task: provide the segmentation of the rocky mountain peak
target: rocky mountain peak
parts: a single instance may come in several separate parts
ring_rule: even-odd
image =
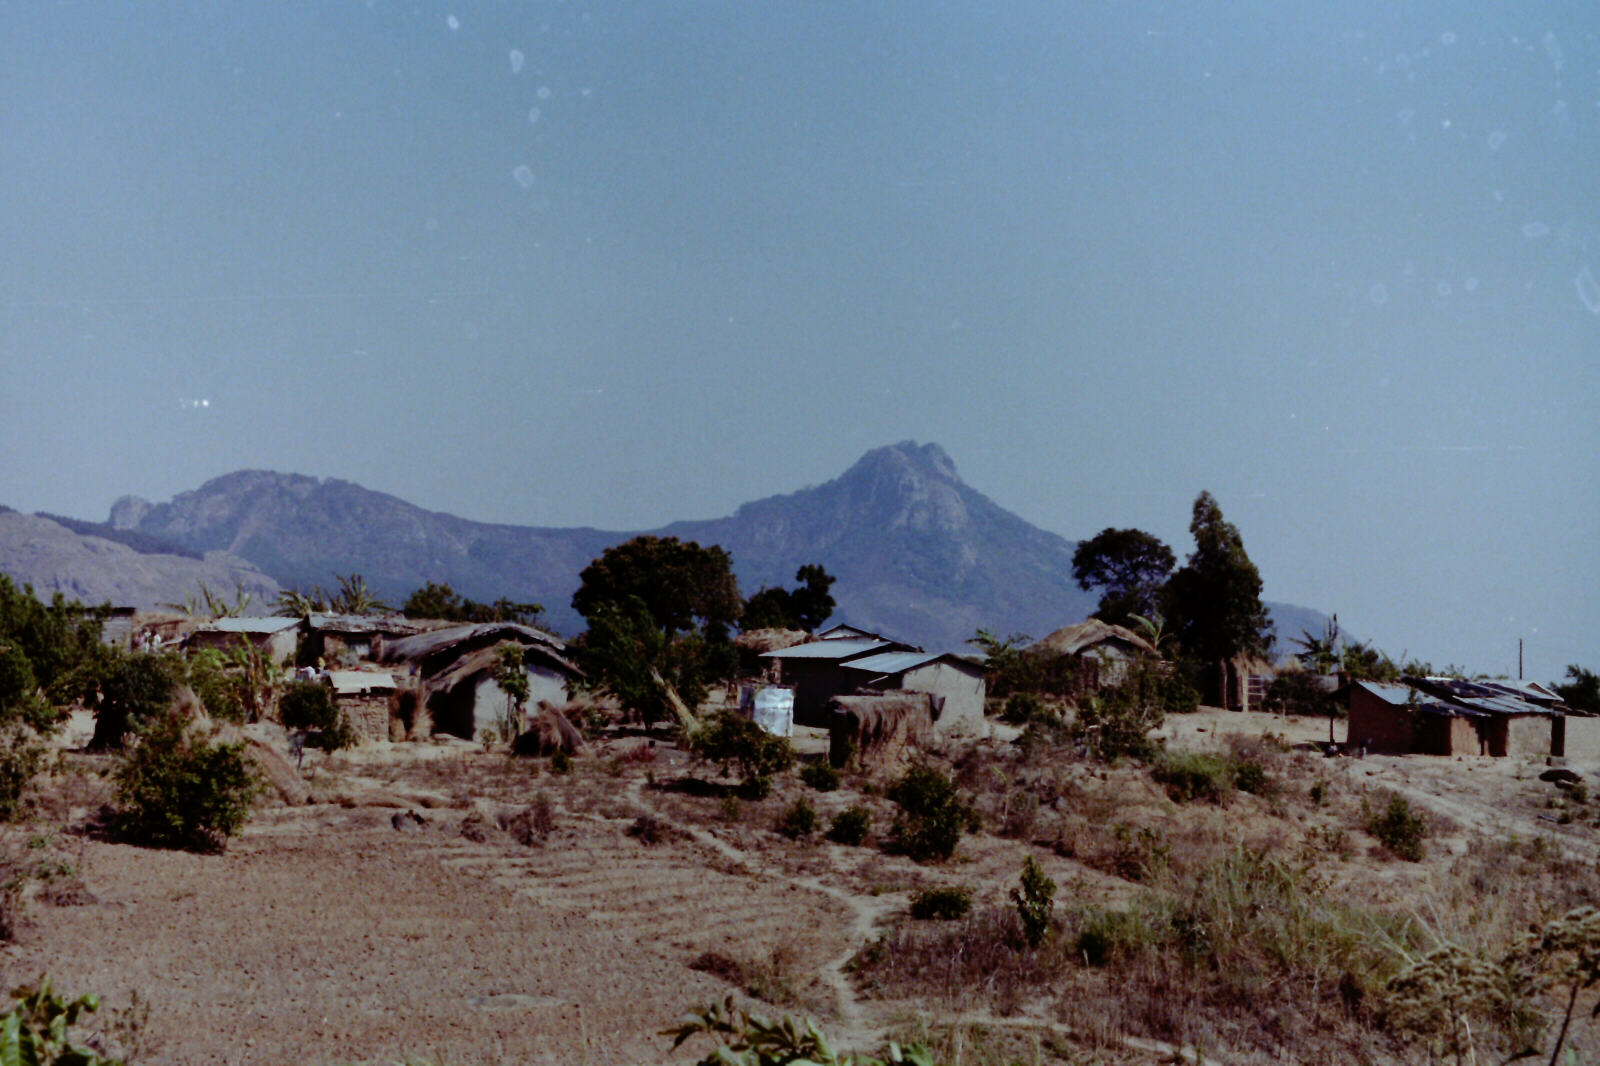
[[[111,507],[108,523],[114,530],[135,530],[149,513],[154,506],[150,501],[134,495],[124,495],[115,501]]]

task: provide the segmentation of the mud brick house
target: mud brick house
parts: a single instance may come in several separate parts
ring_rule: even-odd
[[[1401,754],[1468,755],[1545,757],[1565,754],[1566,709],[1553,700],[1534,701],[1534,694],[1506,684],[1447,678],[1407,678],[1400,682],[1354,681],[1349,690],[1348,747],[1375,752]]]
[[[275,663],[282,663],[293,658],[298,643],[300,619],[291,617],[224,617],[197,627],[187,636],[186,647],[191,648],[213,648],[227,650],[247,644],[263,652]]]
[[[507,708],[507,696],[494,679],[502,645],[521,646],[530,689],[528,708],[537,707],[541,701],[560,706],[570,699],[570,683],[583,675],[580,669],[565,657],[565,645],[558,638],[528,626],[506,622],[455,626],[381,643],[379,658],[404,671],[403,685],[433,714],[434,730],[473,740],[499,723]]]
[[[392,674],[385,672],[342,670],[327,671],[324,677],[338,708],[359,736],[367,740],[384,740],[389,738],[389,720],[391,716],[391,700],[398,686]]]

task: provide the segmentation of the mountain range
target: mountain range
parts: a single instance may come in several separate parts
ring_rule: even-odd
[[[836,618],[933,648],[959,648],[980,627],[1039,636],[1089,615],[1097,600],[1072,579],[1073,542],[1033,526],[962,482],[951,459],[938,445],[906,442],[871,450],[835,480],[745,504],[725,518],[674,523],[648,532],[725,547],[746,594],[763,586],[791,584],[800,565],[820,562],[835,578]],[[111,568],[140,564],[211,566],[235,567],[210,585],[231,592],[236,580],[288,588],[332,587],[337,574],[360,573],[384,598],[397,603],[426,581],[445,582],[472,599],[541,602],[551,627],[570,634],[583,627],[569,603],[584,565],[636,532],[481,523],[426,509],[346,481],[254,470],[225,474],[159,505],[131,496],[116,501],[105,524],[23,515],[95,546],[41,569],[38,556],[21,566],[0,523],[0,569],[47,591],[58,588],[91,601],[108,582],[71,572],[99,557]],[[1306,608],[1269,604],[1283,632],[1319,631],[1323,616]],[[147,605],[126,594],[114,602]]]

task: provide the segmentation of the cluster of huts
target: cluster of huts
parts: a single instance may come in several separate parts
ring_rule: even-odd
[[[368,739],[396,739],[422,731],[472,739],[499,725],[508,707],[507,695],[496,680],[502,646],[520,646],[531,706],[566,704],[581,671],[567,656],[563,641],[534,627],[508,622],[442,625],[397,617],[314,614],[298,618],[220,618],[192,629],[183,639],[185,646],[227,649],[246,642],[277,663],[293,659],[305,664],[302,675],[325,684],[357,733]]]

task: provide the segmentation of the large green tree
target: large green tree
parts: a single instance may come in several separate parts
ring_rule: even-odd
[[[607,550],[583,570],[571,605],[588,621],[589,630],[574,643],[573,651],[592,682],[607,690],[649,724],[671,711],[686,728],[694,725],[693,707],[704,697],[708,683],[731,676],[737,660],[729,640],[730,627],[740,619],[742,603],[729,554],[722,548],[644,534]]]
[[[836,579],[819,564],[806,564],[797,569],[795,579],[801,586],[793,590],[778,588],[763,588],[751,596],[745,605],[742,620],[743,629],[781,628],[814,631],[833,613],[835,602],[830,590]]]
[[[1196,548],[1166,584],[1161,597],[1163,612],[1185,655],[1195,659],[1221,662],[1242,654],[1265,654],[1270,642],[1271,618],[1260,598],[1262,583],[1259,572],[1247,555],[1238,528],[1225,520],[1220,507],[1210,493],[1202,491],[1195,500],[1190,528]]]
[[[1553,685],[1554,689],[1561,697],[1564,703],[1576,710],[1600,714],[1600,676],[1576,664],[1572,664],[1567,667],[1567,683]]]
[[[1073,574],[1080,587],[1086,590],[1101,588],[1103,592],[1094,616],[1108,623],[1126,625],[1132,623],[1134,616],[1152,617],[1157,611],[1159,593],[1174,568],[1176,560],[1170,548],[1157,537],[1138,529],[1119,529],[1108,527],[1092,538],[1079,543],[1073,555]]]

